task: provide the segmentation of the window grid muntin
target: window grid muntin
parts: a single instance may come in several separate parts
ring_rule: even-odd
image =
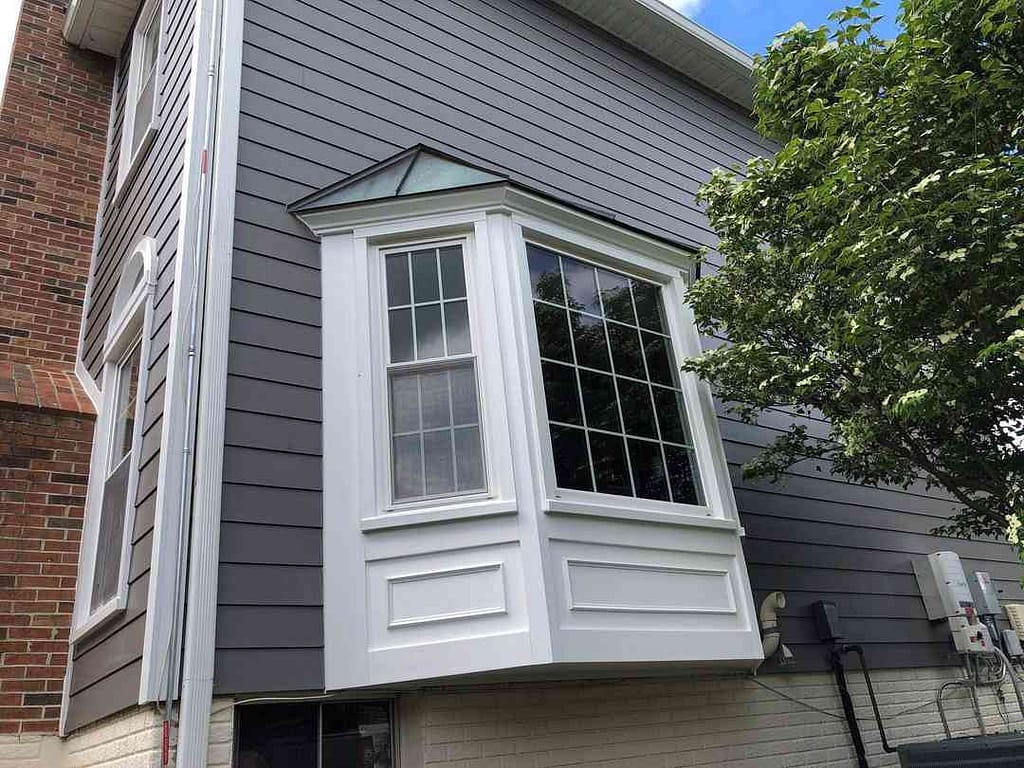
[[[387,417],[390,464],[389,490],[392,503],[405,505],[440,499],[470,496],[486,492],[488,488],[487,466],[482,417],[482,407],[476,355],[473,351],[473,332],[469,309],[469,283],[466,242],[461,240],[432,243],[416,243],[393,247],[381,252],[384,277],[385,330],[387,381]],[[453,488],[450,492],[427,493],[425,435],[449,432],[451,471]],[[395,438],[419,436],[420,472],[420,487],[424,493],[414,496],[397,496],[397,483]],[[445,372],[448,380],[448,426],[423,428],[422,377],[432,372]],[[395,432],[394,427],[394,379],[401,375],[415,375],[417,379],[417,408],[418,430]],[[459,490],[456,431],[477,429],[476,457],[481,481],[479,487]],[[420,357],[416,308],[440,305],[442,356]],[[474,388],[476,422],[455,424],[453,396],[452,372],[463,367],[469,370]],[[438,298],[417,302],[413,268],[413,254],[433,251],[437,283]],[[392,361],[392,312],[396,310],[408,310],[411,316],[412,336],[412,359]],[[466,342],[470,351],[449,354],[448,321],[446,306],[460,303],[466,306]],[[388,257],[404,256],[409,296],[409,302],[392,304],[388,291]],[[458,247],[461,268],[462,296],[446,297],[442,264],[442,250]]]
[[[536,296],[531,273],[531,299],[534,305],[541,304],[560,311],[568,328],[568,340],[573,362],[538,355],[542,363],[573,367],[574,371],[582,425],[548,419],[549,424],[563,429],[584,431],[591,490],[597,490],[596,470],[589,436],[590,432],[621,438],[632,497],[646,499],[651,497],[638,495],[630,450],[630,440],[659,445],[664,486],[670,503],[703,504],[705,499],[697,463],[696,450],[683,395],[661,288],[658,284],[574,255],[570,255],[540,244],[526,241],[528,261],[531,249],[537,249],[557,260],[563,304]],[[614,385],[621,433],[588,425],[580,370],[611,377]],[[600,321],[608,355],[610,371],[579,364],[576,348],[577,340],[571,321],[572,312]],[[619,387],[620,378],[645,386],[657,437],[653,438],[628,432]],[[646,381],[618,372],[608,328],[608,323],[635,331]],[[592,270],[601,316],[574,306],[566,276],[565,260],[576,261]],[[625,279],[629,288],[631,313],[637,324],[627,323],[609,316],[598,270],[602,270]],[[697,501],[676,500],[665,446],[683,451],[688,463],[693,495]],[[661,418],[654,389],[673,392],[685,443],[664,439]],[[652,379],[644,336],[645,332],[664,340],[673,387]],[[655,288],[661,331],[641,324],[634,287],[638,282]],[[548,394],[544,384],[545,403]]]

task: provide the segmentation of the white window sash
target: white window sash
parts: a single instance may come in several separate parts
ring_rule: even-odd
[[[135,499],[138,482],[139,456],[143,432],[153,309],[155,244],[151,238],[145,238],[133,251],[122,270],[121,280],[115,292],[115,300],[105,345],[100,406],[94,431],[80,555],[75,605],[70,636],[71,642],[76,642],[92,633],[126,609],[128,597],[130,560],[135,519]],[[98,548],[105,485],[111,474],[124,460],[129,462],[122,537],[119,553],[117,592],[102,605],[92,607],[92,595],[96,573]],[[133,428],[130,453],[119,461],[113,457],[114,430],[118,420],[117,403],[120,386],[119,375],[121,366],[137,343],[139,347],[139,373],[136,385]],[[143,278],[138,285],[131,284],[139,259],[143,265]]]
[[[128,185],[127,183],[137,170],[159,128],[162,111],[162,86],[163,46],[165,31],[165,22],[162,0],[148,0],[140,13],[133,32],[124,107],[121,122],[121,132],[116,184],[116,202],[120,199]],[[152,81],[151,115],[145,126],[141,139],[135,135],[139,99],[146,80],[142,71],[147,37],[156,23],[156,51],[150,74]]]

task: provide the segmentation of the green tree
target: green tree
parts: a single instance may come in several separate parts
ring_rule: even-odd
[[[774,156],[752,159],[741,173],[717,171],[699,194],[719,238],[725,266],[694,283],[688,295],[701,330],[731,340],[685,365],[706,379],[749,421],[765,408],[784,406],[829,420],[813,431],[801,425],[778,439],[745,468],[749,476],[776,476],[802,458],[830,458],[836,471],[858,482],[909,485],[922,477],[958,499],[958,511],[939,532],[955,535],[1002,534],[1024,503],[1024,14],[1023,0],[903,0],[900,17],[903,31],[892,41],[874,35],[873,1],[834,14],[835,31],[794,26],[755,61],[755,110],[760,133],[780,147]]]

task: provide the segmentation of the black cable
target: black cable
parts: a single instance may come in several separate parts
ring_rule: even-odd
[[[888,743],[882,718],[876,698],[864,652],[862,647],[858,645],[843,645],[841,651],[843,654],[850,653],[856,653],[860,659],[862,672],[864,677],[880,736],[883,749],[888,753],[892,753],[898,751]]]

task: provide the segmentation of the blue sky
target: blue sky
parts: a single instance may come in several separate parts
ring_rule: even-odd
[[[853,2],[845,0],[661,0],[731,43],[751,54],[762,52],[771,42],[774,36],[801,21],[809,27],[815,27],[825,23],[830,12]],[[898,0],[882,0],[875,13],[886,17],[877,30],[884,37],[894,36],[896,29],[895,19],[899,5]]]

